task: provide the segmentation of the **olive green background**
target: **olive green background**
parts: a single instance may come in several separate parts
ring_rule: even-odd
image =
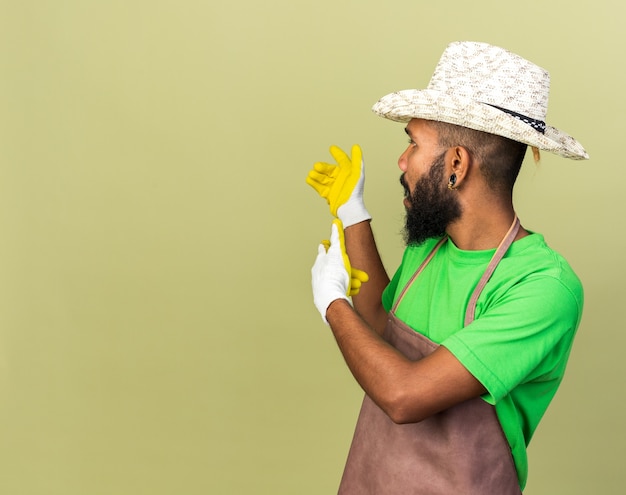
[[[396,160],[406,144],[402,126],[376,117],[369,109],[379,97],[394,90],[425,86],[446,44],[456,40],[484,41],[505,47],[548,69],[553,77],[548,123],[577,136],[593,157],[587,162],[574,162],[544,153],[538,167],[528,157],[516,189],[517,210],[525,227],[544,233],[549,243],[566,256],[585,283],[586,310],[564,383],[531,444],[528,495],[623,494],[624,400],[624,247],[623,159],[619,155],[625,127],[623,14],[615,1],[345,1],[49,0],[0,0],[0,491],[3,495],[324,494],[336,491],[362,396],[313,305],[310,290],[310,270],[319,240],[328,236],[330,219],[326,206],[303,181],[311,163],[329,158],[328,146],[362,144],[367,165],[366,200],[387,269],[393,273],[401,257],[403,212]]]

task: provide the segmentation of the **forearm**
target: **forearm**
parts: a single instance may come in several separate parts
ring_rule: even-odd
[[[382,293],[390,281],[377,249],[372,229],[369,221],[364,221],[348,227],[344,230],[345,234],[346,249],[352,266],[366,272],[370,280],[362,285],[358,295],[352,296],[354,307],[369,326],[376,330],[381,336],[387,320],[387,314],[382,304]]]
[[[329,306],[326,316],[339,348],[349,369],[366,394],[393,419],[395,405],[398,398],[395,391],[401,388],[398,378],[403,372],[402,368],[409,362],[406,358],[390,345],[355,312],[345,300],[336,300]]]

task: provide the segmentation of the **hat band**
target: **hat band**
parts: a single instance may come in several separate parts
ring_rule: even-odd
[[[534,129],[542,134],[545,134],[546,125],[544,121],[533,119],[524,115],[515,112],[495,105],[487,104],[514,117],[519,120],[520,120],[529,125]]]

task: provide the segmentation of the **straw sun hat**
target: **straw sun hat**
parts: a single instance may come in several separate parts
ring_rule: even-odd
[[[588,155],[580,143],[566,133],[545,124],[548,102],[550,79],[548,72],[521,57],[501,48],[484,43],[472,42],[454,42],[449,45],[443,53],[427,88],[423,90],[412,89],[395,92],[381,98],[373,107],[373,111],[384,118],[399,122],[409,122],[413,117],[450,123],[502,136],[572,159],[588,159]]]

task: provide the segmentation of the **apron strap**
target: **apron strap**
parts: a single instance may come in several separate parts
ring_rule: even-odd
[[[467,306],[464,324],[466,326],[470,324],[474,319],[477,301],[483,289],[491,277],[497,266],[504,256],[513,242],[519,230],[520,222],[516,215],[513,223],[498,247],[484,273],[474,291]]]

